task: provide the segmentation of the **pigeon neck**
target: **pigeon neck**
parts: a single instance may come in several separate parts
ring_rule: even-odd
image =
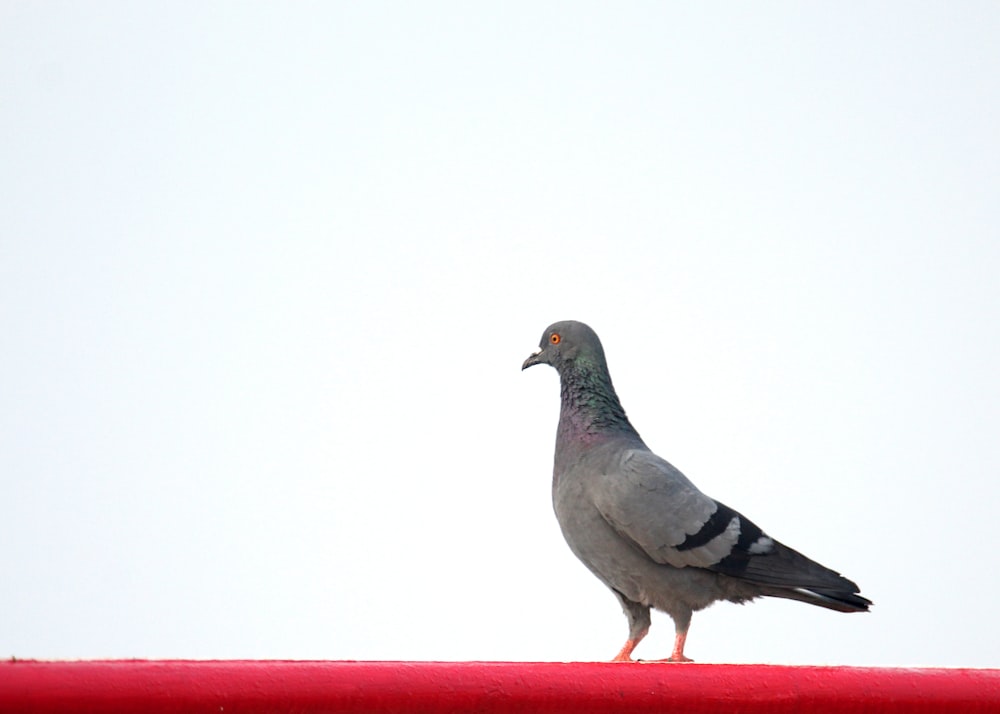
[[[561,374],[561,408],[559,428],[559,436],[590,441],[601,436],[618,435],[639,436],[629,421],[612,384],[607,368],[602,365],[583,365],[575,364]]]

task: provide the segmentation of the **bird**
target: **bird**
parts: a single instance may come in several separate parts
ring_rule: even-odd
[[[560,321],[545,329],[538,348],[522,363],[522,370],[544,363],[556,369],[560,378],[561,404],[555,449],[552,488],[553,506],[560,528],[572,552],[618,598],[628,622],[628,639],[611,661],[629,662],[637,645],[649,633],[651,608],[667,613],[675,623],[673,653],[659,662],[690,662],[684,651],[692,613],[720,600],[743,604],[761,596],[791,599],[846,613],[868,611],[873,602],[862,596],[857,584],[774,539],[741,513],[701,492],[681,471],[651,451],[631,424],[613,386],[602,344],[594,330],[580,321]]]

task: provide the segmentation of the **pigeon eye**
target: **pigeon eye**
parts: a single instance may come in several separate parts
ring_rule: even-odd
[[[555,345],[559,344],[561,340],[561,336],[557,333],[553,333],[550,337],[550,343],[554,345]]]

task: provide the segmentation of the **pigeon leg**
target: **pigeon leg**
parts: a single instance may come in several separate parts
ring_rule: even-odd
[[[690,623],[692,613],[688,612],[687,615],[675,618],[675,641],[673,651],[669,658],[662,660],[655,660],[658,662],[665,662],[676,663],[690,662],[694,661],[685,656],[683,652]]]
[[[675,642],[673,651],[671,655],[666,661],[679,663],[686,662],[691,662],[694,661],[684,655],[683,651],[686,640],[687,633],[686,630],[677,632],[675,638]]]
[[[637,645],[639,641],[631,638],[629,638],[619,652],[615,656],[611,661],[614,662],[629,662],[633,661],[631,655],[632,652]]]
[[[649,607],[630,600],[616,590],[614,592],[621,604],[629,623],[629,636],[627,641],[612,661],[617,662],[627,662],[632,661],[631,654],[635,648],[648,632],[650,625],[650,612]]]

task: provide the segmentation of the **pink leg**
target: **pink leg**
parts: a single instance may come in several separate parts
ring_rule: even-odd
[[[676,621],[676,628],[675,641],[673,651],[670,657],[664,660],[655,660],[659,662],[669,662],[674,663],[691,662],[694,661],[684,655],[684,648],[686,640],[688,628],[690,623],[690,614],[685,618],[680,618]]]
[[[666,661],[669,662],[692,662],[692,660],[683,654],[684,646],[686,641],[687,631],[677,632],[673,651],[671,655]]]
[[[612,662],[629,662],[633,661],[631,655],[640,640],[629,639],[612,660]]]
[[[613,591],[621,603],[629,622],[629,635],[627,641],[612,661],[617,662],[633,662],[631,655],[635,648],[648,632],[650,624],[649,606],[629,600],[617,591]]]

